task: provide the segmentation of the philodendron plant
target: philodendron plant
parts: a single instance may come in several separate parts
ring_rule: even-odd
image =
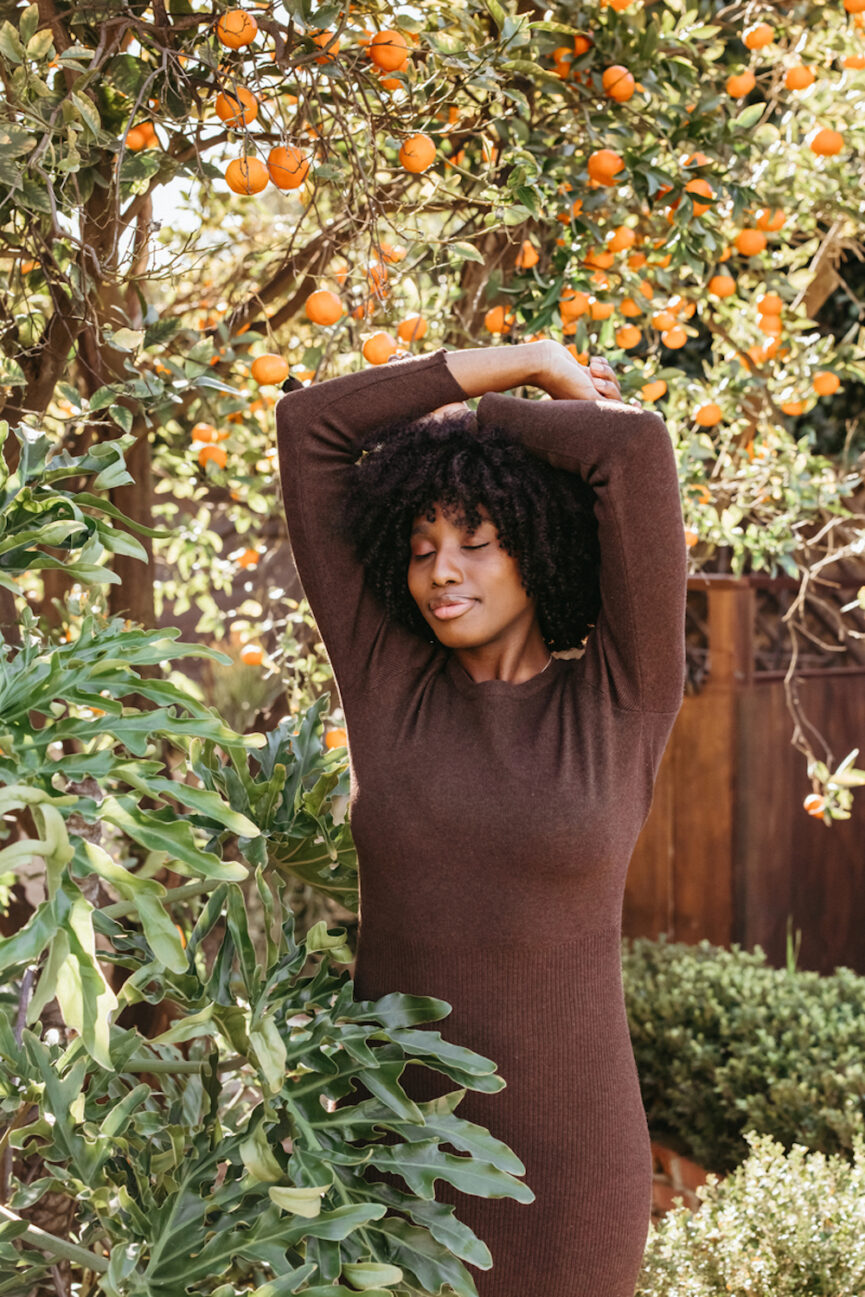
[[[0,1162],[5,1193],[0,1212],[0,1294],[154,1297],[308,1294],[475,1294],[467,1264],[490,1267],[489,1249],[434,1193],[439,1178],[470,1194],[533,1201],[520,1161],[506,1145],[456,1113],[465,1089],[494,1092],[504,1087],[493,1062],[448,1042],[432,1027],[450,1012],[444,1001],[395,993],[371,1003],[354,1000],[345,932],[318,924],[299,942],[285,894],[292,871],[345,903],[356,894],[356,864],[349,830],[332,803],[347,792],[347,753],[322,745],[324,698],[268,735],[234,733],[175,678],[146,678],[135,669],[193,654],[226,655],[176,641],[176,630],[153,632],[88,615],[74,642],[49,644],[25,615],[22,647],[4,649],[0,661],[0,810],[7,845],[0,850],[0,887],[8,891],[19,876],[44,880],[44,898],[22,928],[0,941]],[[428,1067],[452,1080],[454,1089],[437,1100],[415,1104],[400,1084],[406,1067]],[[119,1021],[144,1002],[157,1024],[151,1032]],[[404,1191],[376,1179],[377,1172],[402,1177]]]

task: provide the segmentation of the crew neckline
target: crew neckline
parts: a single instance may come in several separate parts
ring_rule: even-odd
[[[499,679],[493,679],[476,682],[470,677],[453,652],[449,652],[446,664],[446,671],[450,680],[460,692],[467,696],[493,695],[497,696],[524,697],[547,687],[549,680],[555,677],[562,660],[554,656],[547,666],[528,679],[515,683]]]

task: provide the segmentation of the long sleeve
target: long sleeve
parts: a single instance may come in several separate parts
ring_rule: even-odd
[[[578,474],[594,488],[601,557],[600,575],[601,609],[580,663],[583,682],[625,710],[672,713],[681,707],[685,675],[685,611],[687,584],[687,553],[675,455],[669,432],[659,415],[612,401],[532,400],[489,392],[480,399],[477,415],[479,427],[498,425],[549,464]]]
[[[366,582],[364,569],[338,528],[349,471],[359,456],[359,444],[366,434],[397,419],[416,419],[445,404],[467,399],[465,392],[448,369],[445,349],[345,375],[282,395],[276,406],[276,432],[282,495],[295,565],[331,662],[343,702],[355,682],[365,688],[375,676],[405,669],[431,651],[421,638],[385,620],[384,607]]]

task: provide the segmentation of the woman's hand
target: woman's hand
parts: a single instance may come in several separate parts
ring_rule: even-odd
[[[563,344],[550,340],[544,340],[546,354],[534,382],[554,399],[596,400],[600,397],[621,401],[621,391],[613,368],[605,358],[598,356],[591,357],[588,367],[581,365]]]

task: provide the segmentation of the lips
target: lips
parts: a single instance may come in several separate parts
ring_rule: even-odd
[[[457,599],[450,597],[429,602],[430,608],[436,618],[442,620],[448,620],[456,618],[469,610],[474,605],[475,599]]]

